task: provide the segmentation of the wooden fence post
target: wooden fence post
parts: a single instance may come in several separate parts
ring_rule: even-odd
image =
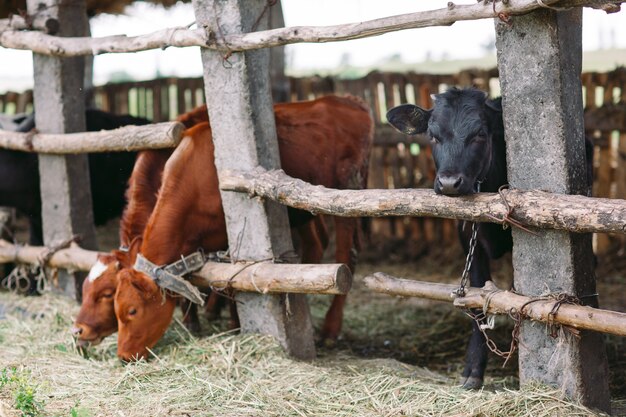
[[[47,245],[52,245],[78,234],[82,237],[81,247],[95,250],[96,246],[87,154],[69,156],[47,155],[39,155],[39,165],[44,241]],[[66,133],[85,131],[85,104],[83,91],[84,71],[84,57],[64,58],[33,54],[34,68],[34,97],[36,125],[38,130],[43,133]],[[85,2],[73,0],[28,0],[28,13],[32,15],[39,13],[46,13],[58,20],[60,27],[59,36],[84,36],[88,25]],[[76,273],[73,277],[64,271],[59,271],[59,288],[70,295],[80,297],[80,286],[84,277]]]
[[[226,44],[220,52],[202,49],[205,89],[215,146],[216,164],[219,172],[228,169],[250,170],[260,165],[266,168],[278,168],[280,164],[270,87],[269,68],[269,51],[265,49],[241,53],[231,53]],[[282,258],[293,251],[286,208],[275,203],[252,199],[244,194],[221,191],[226,218],[230,253],[232,260],[257,261]],[[307,301],[304,295],[262,295],[247,293],[240,293],[236,296],[242,331],[272,334],[290,354],[301,359],[312,359],[315,355],[312,325]],[[241,0],[193,0],[198,26],[203,27],[219,40],[225,35],[266,29],[268,24],[269,3],[264,0],[245,1]]]
[[[586,194],[582,93],[580,78],[582,55],[581,45],[582,12],[579,8],[564,12],[543,10],[512,18],[511,25],[496,20],[498,60],[503,100],[503,111],[507,146],[508,176],[511,187],[519,189],[538,189],[567,194]],[[606,411],[610,410],[606,355],[601,334],[582,330],[579,339],[563,330],[557,338],[550,337],[543,325],[526,322],[522,326],[519,358],[521,383],[526,384],[533,380],[561,386],[565,394],[581,401],[586,405]],[[528,296],[536,296],[546,292],[565,293],[580,297],[585,304],[597,305],[590,234],[576,234],[553,230],[541,230],[537,236],[514,229],[513,261],[516,291]]]

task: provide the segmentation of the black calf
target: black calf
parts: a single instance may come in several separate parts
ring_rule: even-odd
[[[37,154],[0,149],[0,206],[14,207],[30,219],[30,245],[41,245],[43,241],[38,163]],[[89,154],[89,165],[93,207],[95,224],[100,225],[120,215],[125,205],[124,193],[135,161],[136,152],[118,152],[114,153],[99,153]],[[111,130],[126,125],[141,125],[150,124],[149,120],[126,115],[119,116],[97,110],[86,110],[87,131]],[[27,132],[34,128],[34,115],[17,117],[13,122],[18,125],[16,131]]]
[[[387,117],[389,123],[400,131],[409,135],[425,133],[431,138],[432,153],[437,173],[434,187],[435,193],[449,195],[465,195],[475,193],[480,182],[480,192],[495,192],[507,182],[506,152],[500,99],[488,100],[486,94],[478,90],[450,88],[447,92],[434,96],[434,108],[427,111],[411,104],[405,104],[389,110]],[[512,249],[512,238],[510,229],[504,230],[499,224],[483,223],[479,226],[473,262],[470,269],[470,283],[472,287],[483,287],[486,281],[491,280],[489,259],[496,259]],[[487,348],[484,336],[474,321],[466,355],[466,365],[463,372],[464,382],[463,386],[467,388],[478,388],[482,385],[487,359]],[[459,223],[459,237],[464,250],[468,253],[471,228]],[[593,146],[587,141],[588,182],[591,188],[592,180],[592,170]]]

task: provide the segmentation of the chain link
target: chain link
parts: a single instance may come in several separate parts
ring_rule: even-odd
[[[460,297],[465,296],[465,289],[468,283],[469,277],[469,272],[473,261],[475,249],[477,241],[477,235],[479,226],[479,222],[472,222],[472,231],[470,240],[468,253],[466,259],[465,266],[461,276],[459,288],[453,293]],[[477,193],[480,192],[480,186],[482,181],[477,181]]]
[[[460,297],[465,296],[465,289],[468,283],[469,277],[469,273],[473,260],[475,248],[477,241],[477,235],[479,223],[475,222],[472,225],[472,233],[469,245],[469,250],[467,255],[466,260],[465,266],[461,276],[459,288],[454,292]]]

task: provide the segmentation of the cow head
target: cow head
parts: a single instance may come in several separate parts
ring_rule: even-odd
[[[114,308],[114,298],[118,282],[117,275],[120,269],[132,265],[137,255],[141,242],[141,238],[137,237],[131,243],[127,250],[115,250],[108,254],[102,254],[98,256],[97,261],[91,269],[88,276],[83,282],[82,291],[82,302],[80,310],[71,331],[76,338],[79,346],[97,345],[105,337],[117,331],[118,326]]]
[[[88,276],[83,282],[82,293],[82,304],[72,330],[73,335],[77,338],[77,344],[81,346],[96,345],[105,337],[117,331],[117,323],[114,310],[114,297],[117,286],[117,274],[121,265],[125,264],[127,253],[114,250],[112,254],[99,255],[96,263],[91,269]]]
[[[475,89],[463,89],[451,88],[447,92],[433,96],[434,106],[430,111],[411,104],[406,104],[390,109],[386,116],[390,124],[403,133],[410,135],[425,133],[431,140],[432,153],[437,172],[434,187],[435,193],[449,195],[464,195],[476,192],[478,182],[484,180],[490,168],[492,157],[492,120],[500,115],[501,111],[499,101],[488,100],[485,93]]]
[[[148,357],[148,349],[152,348],[164,334],[172,319],[175,306],[175,299],[165,294],[161,288],[147,275],[133,269],[127,268],[121,270],[118,274],[118,284],[115,296],[115,313],[119,327],[118,344],[118,357],[125,361],[136,360]]]

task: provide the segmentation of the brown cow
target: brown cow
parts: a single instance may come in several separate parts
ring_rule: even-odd
[[[365,187],[369,152],[373,136],[373,121],[368,108],[361,100],[351,97],[328,96],[309,102],[279,104],[274,107],[282,167],[287,174],[314,184],[339,189],[360,189]],[[200,247],[207,251],[217,247],[226,248],[228,244],[216,170],[214,163],[214,150],[209,123],[203,123],[186,131],[186,136],[167,163],[163,176],[163,183],[157,204],[145,230],[140,254],[155,265],[166,265],[178,260],[182,254],[188,254]],[[172,318],[176,296],[162,289],[145,273],[129,268],[118,273],[118,286],[115,296],[115,310],[119,325],[118,356],[124,360],[147,357],[148,351],[163,335]],[[337,247],[335,259],[354,270],[355,262],[353,252],[357,238],[357,220],[352,218],[335,218]],[[340,332],[345,296],[335,296],[324,323],[321,336],[334,340]],[[309,236],[304,239],[310,249],[303,262],[316,262],[321,258],[323,236],[316,235],[315,228],[308,227]],[[297,211],[301,228],[312,218],[311,214]],[[296,225],[293,214],[290,218],[292,226]]]
[[[172,153],[172,149],[149,150],[138,153],[126,194],[127,205],[124,210],[120,223],[120,246],[128,250],[114,250],[109,254],[99,256],[97,262],[92,268],[87,279],[82,284],[83,301],[72,331],[81,346],[97,344],[105,337],[117,331],[117,321],[114,310],[113,297],[117,287],[117,274],[121,268],[131,267],[135,261],[136,254],[141,243],[140,239],[157,200],[157,194],[161,184],[162,173],[166,162]],[[189,128],[198,123],[209,121],[205,105],[177,117],[177,121]],[[192,330],[197,330],[199,326],[195,307],[188,309],[184,306],[185,312],[184,323]]]
[[[83,298],[81,308],[71,332],[78,338],[78,344],[84,346],[89,344],[94,345],[117,330],[117,321],[114,313],[113,298],[117,285],[117,274],[122,267],[130,267],[134,263],[137,251],[140,245],[140,239],[157,200],[157,194],[161,184],[161,176],[166,161],[173,151],[169,149],[144,151],[139,153],[129,181],[126,197],[128,202],[121,219],[120,226],[120,248],[125,246],[126,250],[115,250],[108,254],[99,256],[98,260],[83,283]]]

